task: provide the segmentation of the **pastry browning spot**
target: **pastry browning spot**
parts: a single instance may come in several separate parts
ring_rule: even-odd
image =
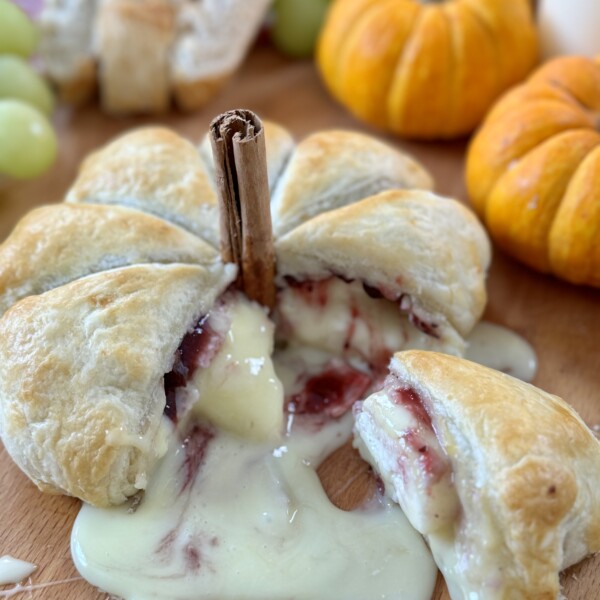
[[[90,296],[89,299],[90,304],[98,308],[105,308],[111,304],[115,299],[113,295],[109,294],[98,293]]]

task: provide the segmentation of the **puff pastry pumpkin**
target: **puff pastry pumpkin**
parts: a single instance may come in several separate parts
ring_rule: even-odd
[[[498,102],[471,143],[468,152],[466,174],[470,198],[475,209],[483,219],[495,241],[510,255],[539,271],[553,274],[570,282],[600,287],[600,135],[598,131],[598,114],[600,110],[600,60],[580,57],[562,57],[546,63],[525,83],[512,90]]]
[[[318,47],[318,62],[324,81],[335,97],[360,119],[403,136],[426,139],[456,137],[470,132],[476,127],[499,94],[524,77],[535,64],[537,56],[537,38],[529,0],[450,0],[432,3],[419,0],[337,0],[330,9]]]
[[[225,291],[235,277],[235,266],[222,264],[214,245],[218,243],[218,220],[214,176],[206,143],[197,148],[168,130],[155,128],[124,135],[86,159],[64,203],[40,208],[26,216],[0,248],[0,398],[0,434],[9,453],[28,476],[44,491],[69,494],[99,506],[118,504],[144,487],[165,449],[166,424],[202,394],[196,376],[228,360],[219,354],[234,308],[244,299]],[[485,277],[490,258],[489,240],[475,216],[461,204],[426,191],[399,188],[430,188],[431,178],[415,161],[364,135],[337,131],[316,133],[295,146],[288,132],[272,123],[265,126],[278,270],[278,305],[273,314],[279,336],[319,347],[325,332],[329,349],[345,360],[361,360],[367,373],[383,368],[397,347],[415,346],[462,354],[466,337],[479,318],[485,305]],[[298,314],[319,315],[335,310],[341,330],[311,331],[297,319]],[[284,418],[280,401],[270,426],[271,431]],[[273,325],[261,323],[263,333],[273,336]]]

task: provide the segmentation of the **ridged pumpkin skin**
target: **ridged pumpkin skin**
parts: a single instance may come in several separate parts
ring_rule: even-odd
[[[467,185],[474,208],[483,219],[495,241],[509,254],[533,268],[545,273],[551,273],[570,282],[600,287],[600,135],[597,130],[600,123],[600,61],[581,57],[561,57],[545,64],[525,83],[508,92],[492,110],[469,147],[467,159]]]
[[[536,62],[538,45],[529,0],[450,0],[434,2],[422,0],[336,0],[331,6],[318,44],[317,59],[323,79],[335,97],[360,119],[403,136],[424,139],[453,138],[470,132],[478,125],[493,102],[501,93],[526,76]]]

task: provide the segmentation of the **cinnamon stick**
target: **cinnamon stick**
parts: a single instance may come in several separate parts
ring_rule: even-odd
[[[272,230],[263,122],[252,111],[239,109],[224,113],[213,120],[210,126],[210,133],[219,201],[221,240],[221,255],[224,261],[238,264],[238,286],[249,297],[272,310],[275,302],[275,259]]]

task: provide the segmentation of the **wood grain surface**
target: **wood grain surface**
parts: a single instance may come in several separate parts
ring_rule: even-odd
[[[278,121],[285,125],[299,138],[312,131],[327,128],[349,128],[367,131],[333,102],[325,92],[311,62],[289,62],[264,46],[253,51],[243,68],[218,98],[197,115],[173,114],[159,118],[116,119],[105,116],[92,107],[79,111],[59,108],[55,120],[60,138],[60,155],[52,171],[38,180],[0,188],[0,240],[4,239],[19,218],[33,206],[60,200],[76,173],[79,162],[88,153],[127,128],[152,123],[165,123],[195,141],[203,136],[211,119],[225,110],[242,107],[256,111],[261,117]],[[496,251],[489,279],[489,302],[485,318],[506,325],[528,339],[538,351],[539,368],[535,384],[570,401],[591,426],[600,424],[600,292],[572,286],[529,271]],[[77,500],[41,494],[13,464],[4,449],[0,445],[0,555],[7,554],[35,563],[40,567],[31,579],[34,584],[76,578],[77,574],[71,561],[69,547],[70,530],[79,506]],[[369,494],[373,484],[367,469],[348,446],[331,456],[320,470],[325,488],[336,503],[347,508],[354,506]],[[438,191],[464,200],[466,196],[462,177],[465,143],[427,144],[406,143],[381,136],[421,160],[435,176]],[[600,598],[600,557],[583,562],[563,575],[564,592],[568,600],[595,600]],[[100,600],[109,597],[80,579],[70,582],[25,593],[21,596],[49,600]],[[449,600],[443,582],[439,579],[433,600]]]

